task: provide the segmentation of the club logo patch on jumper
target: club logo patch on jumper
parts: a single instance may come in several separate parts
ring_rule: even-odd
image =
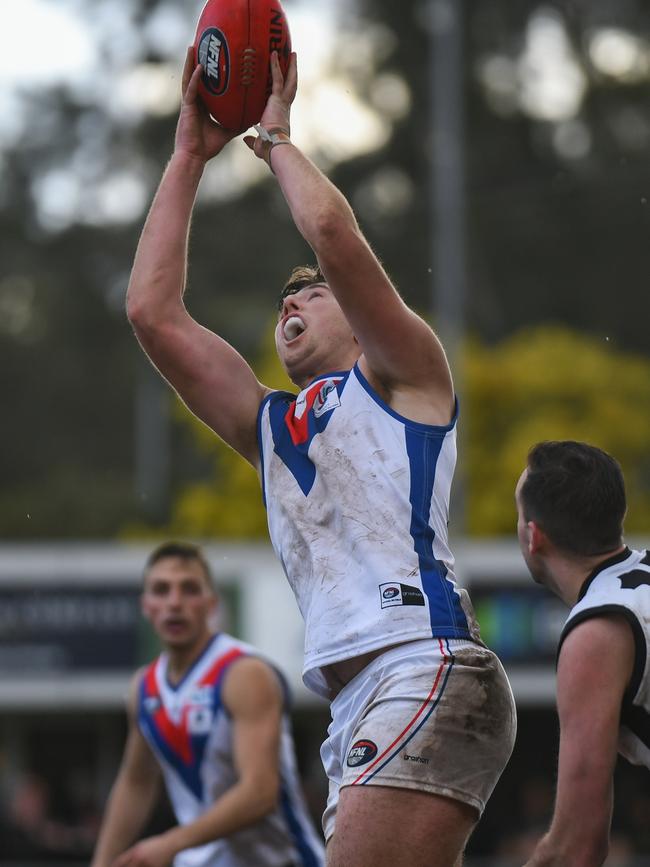
[[[324,413],[328,412],[340,406],[340,399],[336,387],[336,380],[329,380],[322,385],[314,400],[313,407],[314,416],[317,418],[321,417]]]
[[[187,716],[187,728],[190,733],[194,735],[207,735],[211,730],[213,723],[213,715],[211,709],[201,706],[193,706],[189,708]]]
[[[349,751],[346,764],[350,767],[354,767],[366,764],[372,760],[377,755],[378,749],[377,745],[372,740],[364,739],[355,742]]]
[[[315,418],[319,418],[326,413],[340,406],[340,399],[336,389],[336,385],[340,378],[329,379],[303,390],[298,396],[295,403],[294,416],[297,421],[301,421],[305,413],[312,409],[314,414]]]
[[[380,584],[379,586],[381,605],[382,608],[397,606],[424,606],[425,602],[423,593],[419,588],[395,582]]]
[[[150,715],[155,715],[162,705],[161,699],[157,696],[149,696],[144,699],[143,704],[145,712]]]
[[[210,685],[199,685],[190,693],[188,701],[193,705],[211,707],[213,700],[213,687]]]

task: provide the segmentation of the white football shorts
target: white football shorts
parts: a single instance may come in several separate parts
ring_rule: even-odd
[[[507,676],[497,656],[487,648],[467,640],[435,638],[411,642],[392,648],[373,660],[340,691],[331,704],[331,720],[327,739],[321,747],[321,756],[329,781],[329,795],[322,826],[327,841],[333,835],[339,794],[341,787],[376,785],[415,789],[452,798],[471,805],[481,814],[512,752],[516,733],[516,709]]]

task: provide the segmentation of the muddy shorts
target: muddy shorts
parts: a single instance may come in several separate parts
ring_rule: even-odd
[[[323,819],[323,828],[326,840],[333,834],[340,788],[347,786],[380,785],[420,790],[460,800],[482,812],[512,752],[516,731],[516,712],[511,689],[501,663],[493,652],[471,641],[434,638],[412,642],[392,648],[369,663],[335,698],[331,706],[332,721],[320,753],[329,781],[329,796]]]

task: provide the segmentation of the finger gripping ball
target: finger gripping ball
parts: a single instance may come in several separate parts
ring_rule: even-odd
[[[199,17],[194,43],[195,60],[204,67],[198,93],[210,113],[221,125],[230,130],[242,131],[259,122],[271,91],[272,82],[270,66],[270,54],[277,50],[282,71],[286,76],[291,52],[291,42],[287,19],[278,0],[207,0]]]

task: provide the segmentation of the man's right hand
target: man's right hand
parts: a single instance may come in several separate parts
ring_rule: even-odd
[[[175,154],[184,154],[205,163],[220,152],[228,142],[238,134],[224,128],[211,118],[207,109],[200,99],[198,89],[203,67],[194,64],[194,50],[191,45],[187,50],[182,80],[182,101],[175,139]]]

